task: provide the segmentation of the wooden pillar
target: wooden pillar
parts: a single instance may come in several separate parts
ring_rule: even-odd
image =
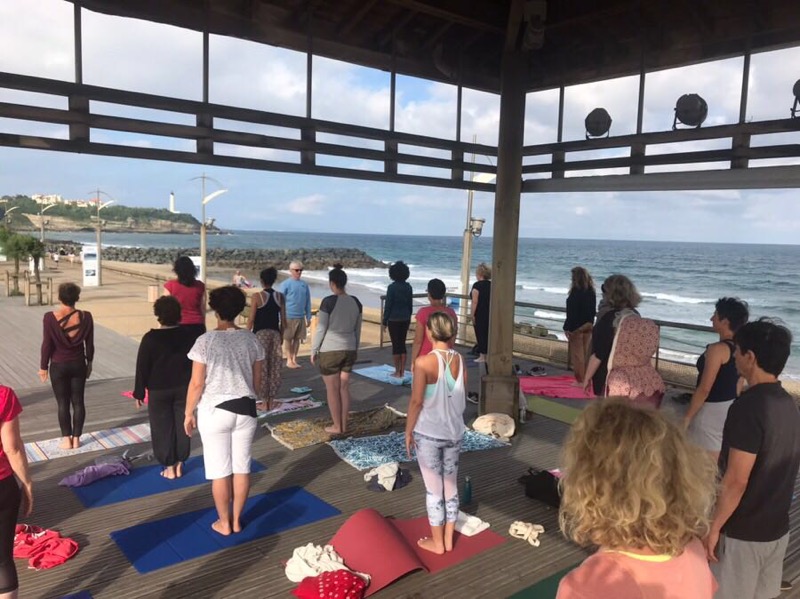
[[[519,382],[513,371],[514,308],[517,264],[524,129],[527,72],[525,55],[517,43],[523,3],[515,1],[512,5],[507,36],[502,62],[497,178],[493,232],[493,262],[488,353],[488,374],[482,378],[481,412],[497,412],[517,417]]]

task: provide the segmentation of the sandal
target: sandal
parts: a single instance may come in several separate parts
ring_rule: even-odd
[[[509,534],[513,537],[521,539],[526,541],[535,547],[539,547],[540,545],[539,535],[545,532],[544,526],[520,521],[514,521],[509,530]]]
[[[544,376],[548,373],[545,368],[541,366],[533,366],[526,372],[530,376]]]

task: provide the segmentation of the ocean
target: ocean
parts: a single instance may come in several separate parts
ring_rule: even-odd
[[[598,290],[603,279],[611,273],[623,273],[630,277],[644,298],[639,310],[645,317],[708,326],[716,299],[725,296],[739,297],[749,303],[752,318],[767,316],[780,318],[793,332],[795,340],[785,375],[800,380],[800,246],[550,239],[520,239],[517,278],[517,300],[563,307],[570,283],[570,269],[581,264],[592,274]],[[428,279],[440,277],[451,291],[457,291],[459,287],[462,237],[406,236],[281,232],[234,231],[229,234],[208,236],[208,248],[315,248],[338,247],[358,248],[387,263],[403,259],[411,268],[410,282],[416,292],[423,293]],[[673,329],[662,329],[663,357],[692,363],[706,344],[714,340],[714,335]],[[199,248],[199,235],[178,235],[106,233],[103,237],[104,246]],[[366,305],[379,305],[378,297],[390,282],[384,269],[347,269],[352,294],[362,296]],[[548,310],[520,310],[515,317],[517,321],[538,322],[559,333],[564,315]],[[491,238],[482,237],[474,240],[471,272],[482,261],[491,262]],[[94,243],[94,233],[48,233],[48,238]],[[311,282],[327,283],[327,272],[308,271],[303,274]]]

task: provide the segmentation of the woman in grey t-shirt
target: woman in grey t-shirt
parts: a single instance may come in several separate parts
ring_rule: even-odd
[[[332,426],[326,427],[325,431],[334,435],[347,432],[347,422],[350,403],[349,381],[352,368],[356,360],[360,339],[362,319],[362,305],[358,299],[346,293],[347,275],[338,263],[329,273],[329,284],[333,295],[328,296],[322,300],[318,314],[318,320],[313,339],[311,359],[311,364],[318,364],[326,386],[327,400],[333,422]]]

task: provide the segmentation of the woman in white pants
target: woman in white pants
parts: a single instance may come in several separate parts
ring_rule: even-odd
[[[226,536],[242,530],[241,516],[249,491],[250,479],[251,446],[256,428],[256,390],[259,386],[265,353],[263,347],[252,332],[235,326],[234,321],[246,305],[246,294],[234,285],[214,289],[209,295],[209,304],[217,319],[217,328],[198,337],[188,356],[193,361],[192,376],[188,390],[184,426],[187,435],[191,436],[193,429],[198,427],[203,445],[205,477],[212,482],[212,493],[219,518],[211,527],[218,533]]]

